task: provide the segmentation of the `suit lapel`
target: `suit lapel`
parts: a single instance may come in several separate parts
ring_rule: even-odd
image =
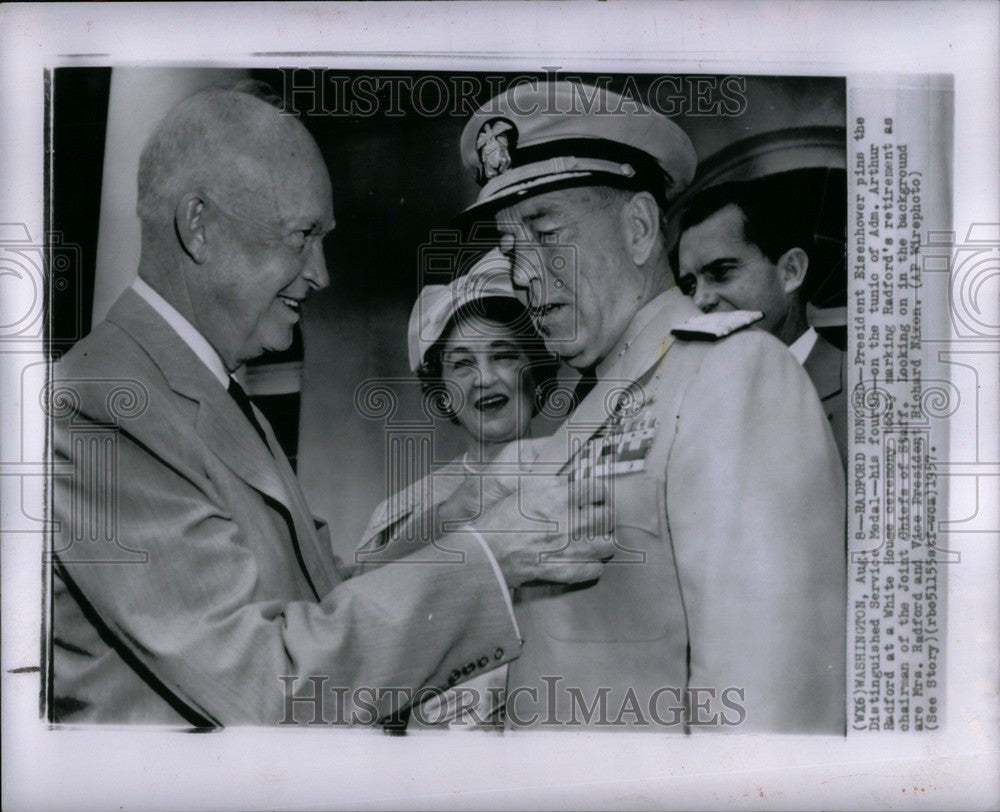
[[[200,440],[231,469],[252,487],[283,505],[294,516],[292,500],[278,470],[277,461],[264,445],[236,404],[225,390],[215,381],[217,392],[203,391],[199,399],[200,405],[196,427]]]
[[[340,579],[335,569],[329,538],[323,539],[318,532],[313,516],[306,502],[296,477],[270,425],[264,416],[254,407],[259,421],[263,426],[270,446],[273,451],[273,460],[288,495],[290,510],[304,564],[309,572],[319,597],[326,595]]]
[[[259,411],[255,412],[265,429],[272,451],[267,448],[228,392],[190,348],[142,297],[129,288],[120,298],[109,313],[108,319],[127,332],[150,356],[175,392],[199,403],[195,428],[200,440],[234,472],[251,487],[272,499],[286,509],[299,539],[304,560],[318,588],[320,581],[330,581],[325,557],[318,554],[319,544],[312,520],[292,471],[270,427]]]
[[[813,383],[821,399],[825,400],[840,393],[842,389],[841,373],[842,353],[821,336],[818,336],[815,345],[807,357],[803,366]]]

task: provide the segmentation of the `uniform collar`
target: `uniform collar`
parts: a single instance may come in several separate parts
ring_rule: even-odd
[[[664,325],[663,336],[669,338],[670,328],[681,323],[692,315],[701,312],[686,298],[672,286],[653,298],[637,311],[622,336],[612,349],[596,367],[596,375],[598,379],[605,379],[613,374],[617,377],[638,377],[646,369],[638,369],[636,365],[649,364],[648,352],[632,353],[637,339],[644,334],[654,321],[660,319]],[[668,312],[675,310],[680,311],[676,313]]]

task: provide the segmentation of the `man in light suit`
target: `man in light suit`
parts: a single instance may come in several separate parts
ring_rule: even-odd
[[[845,467],[847,456],[847,405],[845,355],[808,324],[806,313],[809,289],[816,286],[815,276],[819,271],[819,254],[827,246],[819,238],[819,207],[809,200],[817,193],[802,183],[800,172],[788,172],[752,181],[727,183],[707,189],[693,199],[682,217],[679,250],[680,284],[704,313],[723,312],[740,309],[764,312],[759,325],[785,343],[810,377],[821,400]],[[843,246],[834,238],[827,242],[842,256]]]
[[[746,312],[703,314],[674,287],[660,214],[695,173],[695,152],[687,136],[665,116],[607,90],[564,82],[519,85],[485,104],[467,123],[461,139],[463,162],[476,173],[482,188],[466,219],[494,218],[513,262],[512,281],[526,293],[533,319],[548,348],[582,373],[578,408],[550,440],[540,445],[533,471],[556,471],[581,490],[603,482],[614,502],[617,551],[598,584],[568,588],[526,585],[516,592],[515,609],[526,642],[521,657],[509,666],[507,725],[684,731],[703,729],[843,733],[845,724],[845,611],[844,481],[833,439],[808,378],[783,345],[765,331],[744,329],[758,317]]]
[[[517,656],[521,646],[507,588],[538,578],[569,582],[594,579],[613,549],[607,537],[570,538],[562,486],[535,480],[532,493],[510,494],[474,523],[444,538],[417,565],[404,559],[349,581],[333,557],[326,530],[315,521],[269,425],[229,375],[263,350],[287,348],[305,296],[329,283],[321,239],[334,226],[330,179],[318,148],[304,127],[249,87],[203,91],[181,102],[159,125],[142,152],[137,210],[143,226],[139,278],[98,326],[59,363],[51,396],[54,460],[74,473],[55,477],[51,710],[53,721],[200,725],[296,723],[372,724],[399,711],[422,690],[441,690]],[[598,496],[573,514],[584,534],[611,521]],[[523,509],[559,527],[523,523]]]

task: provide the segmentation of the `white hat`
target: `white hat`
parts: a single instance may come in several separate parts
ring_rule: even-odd
[[[691,183],[698,160],[693,145],[685,132],[668,118],[634,100],[601,87],[588,86],[578,82],[558,81],[518,84],[483,105],[473,115],[463,130],[460,146],[463,163],[474,172],[482,187],[475,203],[462,214],[485,213],[534,195],[569,186],[612,184],[651,191],[662,205]]]
[[[511,280],[511,263],[507,256],[494,248],[477,261],[468,273],[457,278],[448,285],[428,285],[421,289],[411,314],[408,327],[408,352],[410,369],[416,372],[424,362],[427,351],[440,339],[456,312],[470,303],[486,299],[497,298],[512,299],[524,305],[524,298],[514,290]]]

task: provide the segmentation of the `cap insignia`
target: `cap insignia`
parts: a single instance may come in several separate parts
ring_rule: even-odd
[[[513,123],[506,119],[498,118],[490,121],[483,125],[478,134],[476,144],[480,161],[479,177],[481,184],[501,174],[509,168],[512,162],[511,153],[516,147],[517,129]]]

